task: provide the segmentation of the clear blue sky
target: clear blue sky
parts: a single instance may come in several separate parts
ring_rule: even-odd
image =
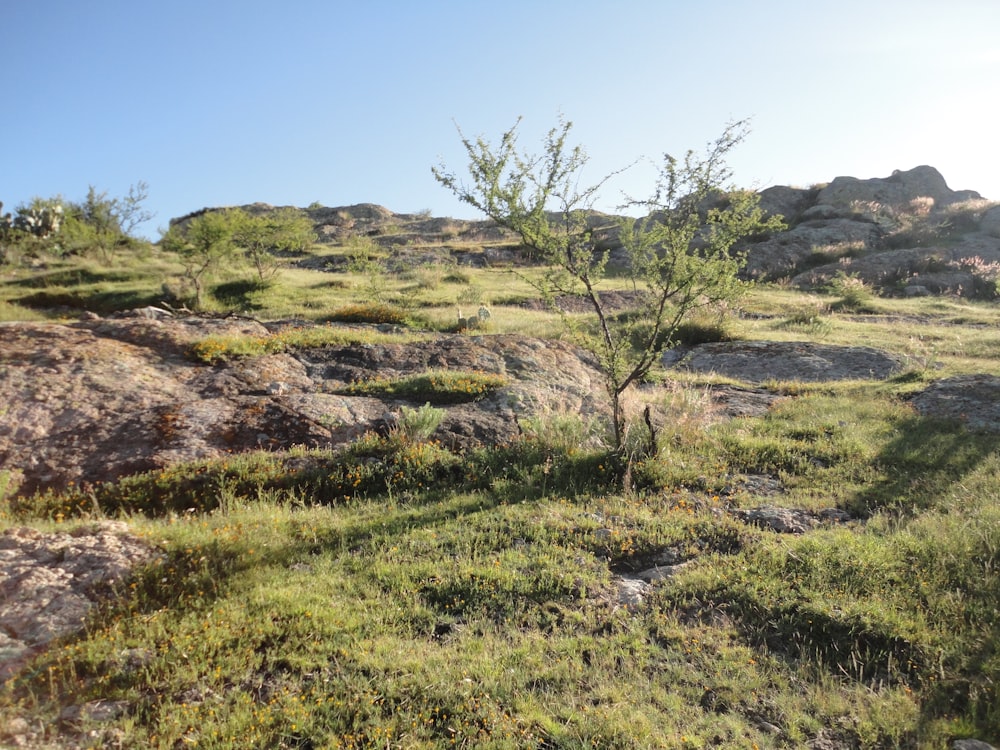
[[[874,177],[923,164],[937,166],[951,186],[1000,200],[1000,1],[987,0],[842,0],[832,3],[773,0],[616,0],[395,1],[123,0],[50,0],[46,2],[4,2],[0,8],[0,71],[4,113],[0,121],[0,198],[10,208],[35,196],[83,199],[89,185],[119,196],[140,179],[148,182],[154,219],[143,231],[154,239],[170,218],[204,207],[263,201],[278,205],[379,203],[399,213],[430,209],[435,215],[474,216],[434,182],[430,169],[441,160],[456,170],[465,166],[455,122],[467,133],[494,139],[522,115],[522,144],[532,147],[563,113],[592,158],[586,174],[596,179],[637,159],[704,147],[731,119],[752,118],[752,136],[730,159],[738,183],[749,186],[806,185],[842,175]],[[624,190],[639,197],[650,192],[650,172],[639,167],[616,181],[600,208],[613,208]]]

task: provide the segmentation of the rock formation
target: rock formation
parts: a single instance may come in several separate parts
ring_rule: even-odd
[[[499,374],[509,379],[509,386],[478,403],[450,406],[436,436],[452,445],[501,442],[518,434],[517,416],[539,409],[600,414],[606,407],[601,376],[589,357],[565,343],[518,336],[445,335],[418,344],[344,345],[240,359],[214,366],[197,363],[186,354],[194,341],[210,335],[268,336],[268,326],[253,320],[129,316],[64,324],[36,323],[2,324],[4,347],[0,359],[0,387],[7,397],[7,408],[0,411],[0,469],[13,473],[22,494],[71,482],[97,482],[173,464],[247,450],[339,446],[385,423],[386,414],[397,411],[404,402],[336,393],[352,382],[371,378],[403,376],[438,369],[475,370]]]
[[[1000,207],[971,190],[952,190],[937,169],[924,165],[879,178],[836,177],[828,184],[805,188],[774,186],[760,192],[761,207],[769,214],[784,216],[788,229],[747,244],[746,278],[764,281],[789,280],[796,288],[822,288],[840,273],[856,276],[882,293],[902,295],[919,286],[927,293],[993,298],[1000,273]],[[390,251],[390,267],[441,261],[443,253],[450,262],[469,265],[516,264],[528,260],[517,248],[517,238],[488,221],[472,221],[435,217],[425,214],[398,214],[376,204],[365,203],[342,207],[311,206],[302,210],[313,220],[320,242],[341,242],[361,236]],[[598,249],[609,252],[612,266],[625,263],[613,216],[594,212],[589,218],[597,239]],[[329,259],[302,258],[301,265],[318,270],[340,270],[341,266],[328,266]],[[252,214],[274,210],[273,206],[259,203],[241,207]],[[210,209],[203,209],[170,222],[183,223]]]
[[[717,374],[751,383],[786,380],[808,382],[860,379],[884,379],[898,372],[903,364],[900,359],[874,348],[861,346],[836,346],[802,342],[743,341],[704,344],[687,351],[668,351],[665,358],[674,368],[696,372]]]
[[[885,178],[838,177],[826,186],[802,189],[779,186],[761,191],[761,206],[770,213],[785,216],[788,229],[748,246],[747,277],[767,281],[786,279],[799,288],[821,288],[839,274],[854,275],[884,294],[907,294],[918,286],[926,293],[942,293],[991,298],[997,295],[996,283],[1000,275],[1000,208],[970,190],[950,190],[941,174],[931,166],[920,166],[907,171],[897,171]]]
[[[951,377],[934,382],[924,390],[913,397],[912,403],[919,413],[923,415],[952,419],[963,422],[972,430],[993,433],[1000,433],[1000,377],[990,374],[978,374]]]
[[[0,537],[0,681],[9,676],[25,659],[57,638],[80,629],[94,606],[116,586],[124,583],[136,566],[154,560],[158,554],[152,546],[129,534],[125,523],[106,521],[77,527],[70,532],[47,534],[28,528],[8,528]]]

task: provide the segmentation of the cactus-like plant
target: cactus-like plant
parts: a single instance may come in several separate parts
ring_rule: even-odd
[[[4,203],[0,202],[0,238],[7,236],[12,228],[12,217],[9,212],[5,214],[2,211]]]
[[[52,205],[36,205],[18,209],[18,215],[13,219],[12,227],[42,239],[58,232],[62,225],[63,215],[63,207],[59,204]]]

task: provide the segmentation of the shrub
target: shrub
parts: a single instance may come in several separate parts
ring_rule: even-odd
[[[396,424],[396,431],[410,441],[421,442],[428,440],[440,424],[445,414],[445,410],[431,406],[429,402],[421,407],[411,408],[406,406],[402,407],[400,416]]]
[[[831,281],[829,285],[830,291],[841,298],[830,307],[858,312],[871,311],[871,305],[874,295],[870,287],[860,278],[840,272]]]
[[[471,282],[457,296],[457,303],[462,304],[479,304],[483,302],[484,298],[483,290],[475,284]]]
[[[85,254],[96,251],[104,262],[110,262],[117,249],[130,246],[134,243],[134,232],[139,226],[152,218],[153,214],[142,207],[148,196],[148,185],[141,181],[129,189],[129,193],[121,198],[109,198],[107,192],[98,192],[92,185],[83,203],[69,205],[64,230],[67,245],[74,253]]]

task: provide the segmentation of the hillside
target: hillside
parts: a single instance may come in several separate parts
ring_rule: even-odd
[[[374,204],[303,208],[319,241],[304,250],[274,251],[275,275],[263,280],[235,262],[206,277],[205,309],[192,313],[184,257],[168,248],[121,243],[102,255],[55,250],[56,245],[6,246],[0,287],[0,747],[252,747],[741,748],[987,748],[1000,743],[1000,392],[996,271],[1000,258],[1000,209],[969,191],[951,191],[936,170],[920,167],[882,179],[837,178],[827,186],[765,189],[761,205],[786,219],[787,229],[748,244],[745,276],[759,281],[738,304],[707,308],[687,321],[645,380],[628,390],[627,451],[616,454],[608,434],[609,404],[602,364],[574,335],[594,314],[569,295],[545,305],[533,283],[543,271],[519,243],[490,224],[391,212]],[[610,276],[604,298],[611,315],[633,315],[636,293],[623,276]],[[614,265],[623,263],[611,216],[589,217]],[[245,213],[269,217],[279,209],[255,203]],[[179,227],[219,208],[174,220]]]
[[[837,177],[831,183],[805,188],[774,186],[760,191],[761,205],[770,214],[783,216],[788,229],[747,245],[746,277],[759,281],[787,283],[802,290],[822,289],[839,275],[852,275],[888,297],[943,294],[992,299],[1000,272],[1000,205],[971,190],[952,190],[934,167],[921,166],[882,178]],[[379,247],[393,253],[396,264],[442,261],[442,255],[460,265],[485,266],[518,262],[515,239],[488,222],[429,217],[425,214],[398,214],[372,203],[336,208],[319,207],[302,209],[312,222],[321,242],[341,243],[358,236],[372,238]],[[612,217],[595,213],[591,223],[605,234],[604,246],[612,251],[613,261],[617,247]],[[265,203],[242,207],[258,214],[274,209]],[[182,223],[202,212],[173,220]]]

